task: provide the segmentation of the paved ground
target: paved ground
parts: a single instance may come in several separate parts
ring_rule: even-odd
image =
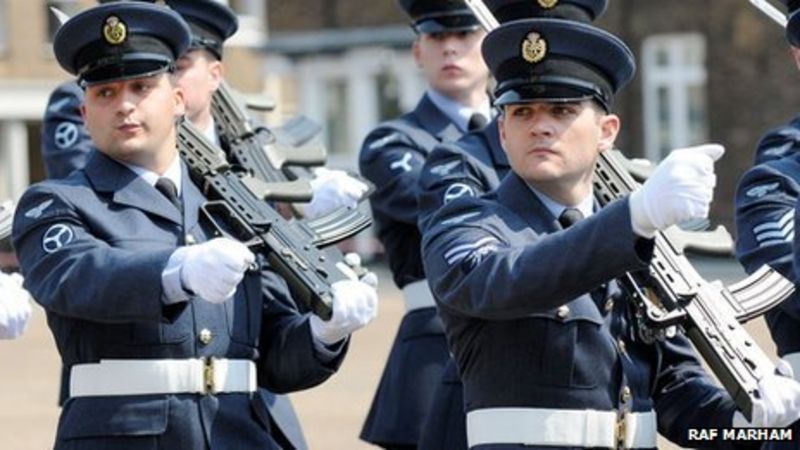
[[[379,319],[354,337],[350,352],[340,372],[321,387],[292,396],[303,423],[311,448],[315,450],[361,450],[373,448],[356,439],[358,434],[402,314],[400,297],[385,269],[380,269],[381,285],[381,307]],[[39,450],[51,447],[58,413],[56,402],[59,363],[52,339],[41,309],[36,306],[33,320],[27,333],[21,340],[10,342],[0,341],[0,437],[0,450]],[[701,263],[701,272],[711,278],[719,278],[725,281],[737,280],[742,274],[737,266],[730,263]],[[774,349],[760,319],[747,327],[767,352],[773,355]],[[660,448],[677,448],[664,444]]]

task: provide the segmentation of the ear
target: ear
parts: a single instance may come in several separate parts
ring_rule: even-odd
[[[412,55],[418,69],[423,67],[421,58],[420,37],[418,36],[414,41],[412,45]]]
[[[612,149],[617,136],[621,127],[620,117],[615,114],[605,114],[600,117],[600,134],[598,144],[598,151],[601,152]]]
[[[79,109],[83,123],[85,124],[86,122],[86,108],[84,103],[81,103],[79,107]]]
[[[800,69],[800,48],[792,46],[791,46],[790,50],[794,61],[798,69]]]
[[[224,67],[221,61],[215,60],[210,62],[208,67],[209,71],[209,75],[211,78],[213,86],[213,90],[216,91],[221,83],[223,79],[224,75]]]
[[[506,142],[506,133],[505,126],[506,122],[505,121],[506,117],[504,108],[501,111],[498,117],[498,127],[501,147],[503,151],[507,153],[505,142]]]
[[[185,115],[186,111],[185,96],[184,90],[176,86],[177,87],[173,87],[174,96],[175,104],[175,114],[176,118]]]

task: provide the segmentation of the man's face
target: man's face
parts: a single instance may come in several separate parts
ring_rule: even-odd
[[[567,187],[590,180],[599,153],[611,148],[619,130],[620,122],[618,116],[602,112],[589,101],[567,103],[556,103],[536,102],[506,106],[500,120],[501,142],[508,156],[512,169],[526,181],[535,187],[542,187],[550,185]]]
[[[176,119],[184,113],[183,95],[180,89],[173,86],[168,75],[164,73],[152,76],[92,85],[86,89],[84,102],[81,109],[85,124],[97,148],[102,152],[115,159],[147,168],[152,167],[153,161],[163,160],[176,151],[174,137]]]
[[[422,33],[414,43],[413,50],[414,59],[423,72],[429,85],[439,92],[453,98],[458,98],[476,89],[484,90],[489,77],[489,71],[482,57],[480,49],[485,32],[481,30],[472,31],[433,33]]]
[[[222,63],[205,50],[191,50],[177,60],[176,65],[175,79],[176,83],[184,92],[187,118],[195,124],[201,116],[210,114],[211,100],[214,93],[221,83],[223,74]]]

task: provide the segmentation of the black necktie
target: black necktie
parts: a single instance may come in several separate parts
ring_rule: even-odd
[[[570,226],[583,219],[584,217],[582,213],[579,209],[575,208],[566,208],[561,214],[558,219],[559,222],[564,229],[569,228]]]
[[[477,113],[473,113],[470,118],[468,122],[468,131],[478,130],[484,127],[487,123],[487,119],[483,114]]]
[[[178,195],[176,186],[170,179],[165,177],[160,177],[155,184],[155,188],[165,196],[178,210],[182,212],[182,204]]]

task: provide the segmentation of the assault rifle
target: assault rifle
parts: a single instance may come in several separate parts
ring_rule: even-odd
[[[211,109],[220,137],[229,147],[228,157],[231,163],[246,171],[256,178],[268,183],[281,182],[294,182],[285,186],[283,190],[289,198],[282,200],[289,202],[303,202],[311,199],[312,191],[309,181],[313,176],[310,168],[324,165],[327,155],[326,149],[319,139],[321,128],[317,123],[303,116],[293,118],[280,127],[270,128],[256,122],[249,117],[245,108],[237,99],[233,90],[223,81],[212,97]],[[374,185],[357,174],[347,173],[352,177],[357,179],[369,187],[364,199],[374,190]],[[341,209],[331,214],[348,214],[348,210]]]
[[[769,266],[764,266],[744,280],[727,288],[718,282],[708,282],[698,273],[685,255],[683,246],[674,236],[676,226],[656,234],[652,260],[647,270],[626,274],[620,281],[631,296],[635,305],[637,325],[640,336],[647,342],[663,339],[674,326],[680,326],[705,360],[748,420],[752,418],[753,401],[759,398],[758,381],[775,370],[775,365],[740,324],[765,312],[789,297],[794,291],[794,284]],[[594,192],[602,206],[627,195],[637,189],[638,185],[614,152],[601,152],[594,174]],[[482,0],[464,0],[488,32],[496,26],[496,21]]]
[[[178,148],[192,175],[199,183],[209,201],[201,208],[201,217],[220,234],[240,241],[252,249],[265,255],[274,270],[284,277],[297,298],[307,304],[310,310],[325,320],[329,319],[332,313],[331,284],[349,278],[345,258],[339,250],[329,245],[359,232],[371,224],[371,218],[355,211],[335,212],[310,222],[303,220],[286,220],[264,200],[290,197],[295,194],[290,186],[288,194],[282,191],[287,183],[267,183],[246,172],[236,170],[229,164],[221,150],[211,145],[191,123],[183,119],[178,128]]]
[[[758,381],[767,374],[774,372],[774,364],[740,324],[762,314],[787,298],[794,292],[794,284],[769,266],[764,266],[745,279],[729,287],[703,279],[683,253],[684,249],[674,237],[676,226],[656,234],[653,256],[649,268],[645,271],[628,274],[620,280],[634,300],[640,336],[647,341],[662,338],[666,330],[675,325],[681,326],[689,338],[747,418],[751,417],[753,400],[758,398]],[[638,185],[611,154],[604,152],[600,157],[595,171],[594,184],[595,194],[601,206],[630,194]]]
[[[752,5],[758,9],[768,17],[774,21],[779,25],[784,28],[786,28],[788,21],[787,16],[783,13],[771,3],[767,0],[749,0]]]
[[[270,129],[253,121],[248,115],[245,109],[236,98],[232,89],[223,81],[212,97],[211,109],[221,139],[227,143],[231,162],[250,172],[253,176],[267,182],[283,182],[296,180],[301,177],[294,172],[293,168],[319,166],[325,164],[327,153],[325,147],[312,138],[320,132],[319,126],[309,119],[303,117],[295,118],[280,128]],[[309,184],[307,194],[310,200],[311,192]]]

